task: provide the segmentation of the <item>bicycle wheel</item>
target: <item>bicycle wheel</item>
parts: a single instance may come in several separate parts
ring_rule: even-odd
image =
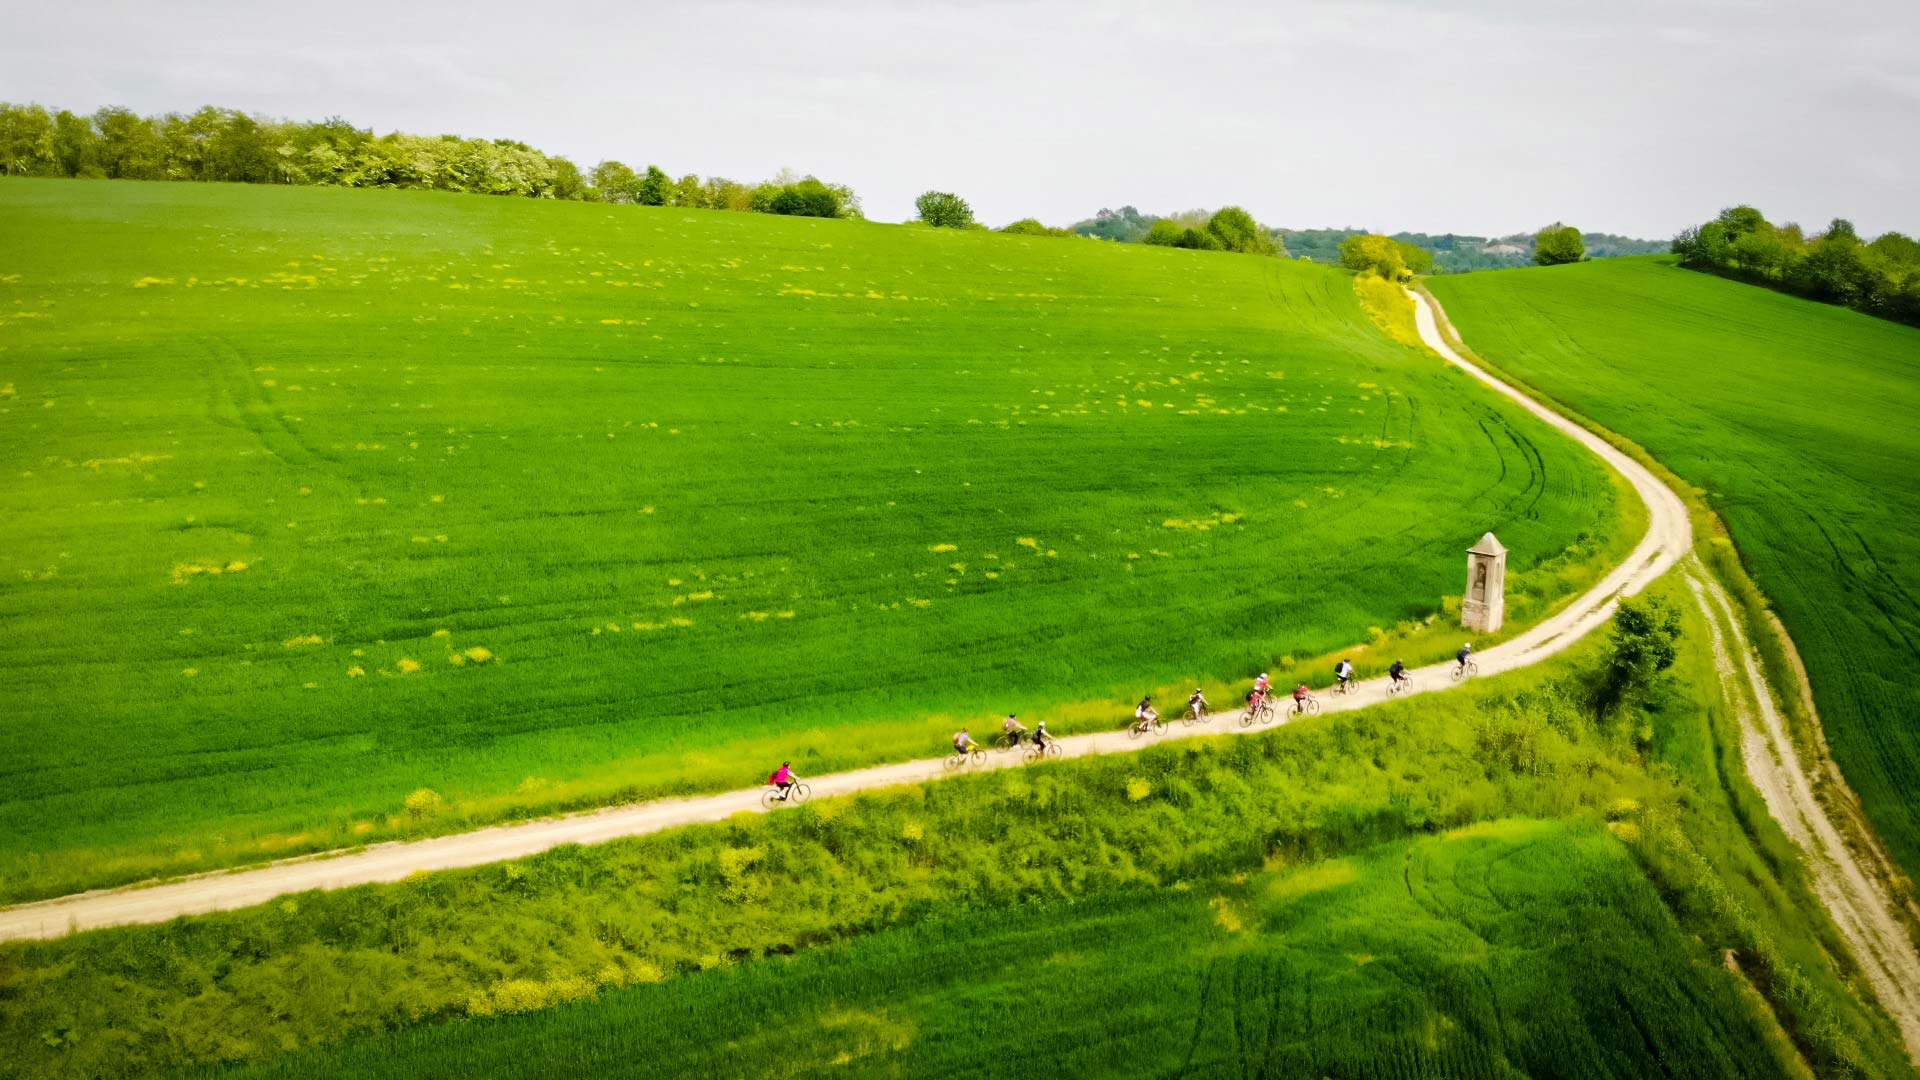
[[[797,783],[793,788],[790,798],[792,802],[797,803],[805,802],[811,795],[811,790],[809,786],[803,783]]]
[[[780,796],[777,788],[770,787],[762,792],[760,801],[763,809],[770,810],[774,808],[783,801]]]
[[[969,755],[969,764],[977,766],[984,763],[986,755],[984,751],[980,749],[974,749]]]
[[[1047,757],[1058,758],[1063,756],[1063,751],[1057,742],[1048,742],[1045,753]]]
[[[1321,710],[1321,703],[1317,698],[1309,697],[1305,702],[1306,712],[1310,715],[1317,715]]]
[[[1167,725],[1163,719],[1155,718],[1152,722],[1151,726],[1152,730],[1155,735],[1163,735],[1167,729]]]
[[[1143,732],[1144,727],[1143,722],[1137,720],[1130,723],[1128,730],[1129,737],[1133,739],[1138,739]]]
[[[1241,714],[1240,721],[1241,727],[1251,727],[1257,714],[1257,709],[1250,707]]]
[[[955,771],[964,765],[965,760],[958,752],[947,755],[943,760],[943,764],[946,770],[951,771]]]

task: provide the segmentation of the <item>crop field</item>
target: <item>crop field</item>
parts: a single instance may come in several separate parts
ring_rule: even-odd
[[[1573,1062],[1589,1077],[1790,1075],[1767,1023],[1733,977],[1686,939],[1624,846],[1596,827],[1510,819],[1210,888],[1106,895],[1080,905],[1037,905],[928,922],[793,957],[772,957],[533,1014],[415,1030],[232,1075],[267,1077],[796,1076],[1493,1076],[1563,1074]]]
[[[1063,727],[1107,725],[1141,691],[1205,677],[1213,686],[1421,621],[1461,588],[1462,548],[1490,528],[1514,550],[1509,619],[1537,617],[1632,544],[1613,482],[1580,449],[1373,326],[1343,273],[1281,260],[756,215],[410,193],[9,179],[0,183],[0,750],[0,900],[652,794],[748,784],[784,755],[808,771],[929,753],[948,717],[1055,709]],[[1408,658],[1451,652],[1456,634],[1407,642]]]
[[[1678,475],[1707,491],[1756,581],[1774,604],[1805,660],[1827,741],[1878,831],[1910,874],[1920,869],[1920,662],[1920,506],[1920,426],[1920,330],[1676,268],[1669,259],[1613,259],[1570,267],[1435,279],[1431,284],[1469,346],[1492,362],[1645,447]]]

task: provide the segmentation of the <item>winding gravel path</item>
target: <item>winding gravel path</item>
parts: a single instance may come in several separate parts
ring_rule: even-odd
[[[253,906],[290,892],[396,881],[418,872],[472,866],[527,856],[566,844],[591,844],[759,810],[760,788],[697,797],[653,801],[415,841],[386,843],[331,856],[314,856],[138,887],[89,892],[0,910],[0,940],[55,937],[71,932]],[[1457,355],[1439,335],[1434,312],[1424,297],[1414,294],[1421,338],[1444,358],[1595,453],[1627,478],[1649,508],[1649,530],[1625,561],[1586,593],[1527,632],[1476,655],[1481,675],[1491,675],[1533,664],[1557,653],[1607,622],[1620,596],[1634,594],[1674,565],[1692,546],[1689,518],[1681,500],[1648,470],[1585,429],[1551,411]],[[940,759],[928,759],[807,778],[816,797],[932,780],[948,775]],[[1067,756],[1126,752],[1155,741],[1196,735],[1267,730],[1268,724],[1242,729],[1233,714],[1216,714],[1211,723],[1190,728],[1175,723],[1158,739],[1131,740],[1123,730],[1060,739]],[[1324,712],[1348,711],[1385,699],[1385,677],[1362,682],[1350,696],[1321,695]],[[1448,662],[1412,671],[1414,695],[1452,687]],[[1015,755],[989,753],[986,768],[1018,765]]]

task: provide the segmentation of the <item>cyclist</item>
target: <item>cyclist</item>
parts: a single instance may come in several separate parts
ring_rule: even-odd
[[[1044,752],[1049,744],[1053,741],[1052,736],[1047,732],[1045,719],[1038,721],[1032,736],[1033,745],[1039,751]]]
[[[1136,708],[1135,715],[1136,721],[1143,724],[1149,724],[1158,719],[1158,714],[1151,704],[1151,696],[1144,697]]]
[[[1197,717],[1206,713],[1210,708],[1200,688],[1196,688],[1187,700],[1188,709]]]
[[[1396,659],[1389,669],[1389,674],[1393,683],[1397,684],[1407,682],[1407,677],[1404,663],[1401,659]]]
[[[1345,685],[1351,683],[1353,674],[1353,667],[1349,659],[1343,657],[1335,666],[1334,673],[1339,684]]]
[[[1463,672],[1472,654],[1472,647],[1471,643],[1464,643],[1456,655],[1458,668]]]
[[[1270,686],[1269,675],[1263,672],[1255,681],[1254,688],[1255,693],[1263,697],[1270,691]]]
[[[1009,747],[1017,747],[1026,731],[1025,727],[1017,719],[1016,714],[1009,713],[1003,722],[1003,735],[1007,738]]]
[[[780,797],[783,801],[788,797],[795,781],[790,762],[783,761],[782,765],[769,777],[769,783],[778,788],[780,792]]]
[[[1294,705],[1293,711],[1297,714],[1304,711],[1305,704],[1310,695],[1309,689],[1305,683],[1301,683],[1296,686],[1292,694]]]
[[[953,744],[956,751],[963,755],[977,749],[977,745],[971,737],[967,728],[964,727],[953,736]]]

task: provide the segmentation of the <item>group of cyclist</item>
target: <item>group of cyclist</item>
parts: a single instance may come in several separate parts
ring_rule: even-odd
[[[1031,734],[1014,713],[1009,713],[1002,722],[1002,745],[1012,750],[1029,738],[1035,748],[1044,751],[1055,738],[1047,731],[1045,719],[1040,720]],[[1256,712],[1266,704],[1272,692],[1269,674],[1263,672],[1259,675],[1247,697],[1248,708]],[[1136,707],[1133,723],[1135,731],[1157,724],[1160,718],[1149,694]],[[785,762],[768,778],[784,800],[795,782],[790,762]],[[1343,657],[1334,668],[1337,692],[1344,692],[1353,684],[1354,670],[1350,660]],[[981,749],[964,726],[951,737],[954,750],[962,756]],[[1197,687],[1188,698],[1186,706],[1196,720],[1211,708],[1201,689]],[[1407,669],[1402,659],[1396,659],[1388,670],[1391,688],[1398,689],[1408,685]],[[1303,681],[1292,692],[1295,713],[1303,710],[1312,693]],[[1472,654],[1472,643],[1464,643],[1456,654],[1457,673],[1466,671]]]

